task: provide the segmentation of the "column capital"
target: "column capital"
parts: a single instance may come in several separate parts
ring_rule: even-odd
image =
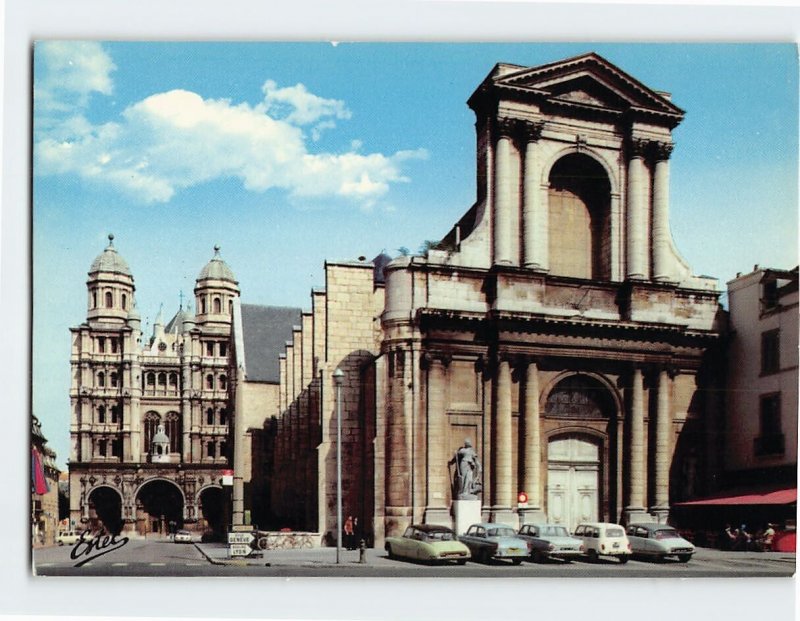
[[[434,364],[438,363],[447,368],[452,360],[451,354],[438,352],[424,351],[420,356],[420,365],[423,370],[429,370]]]
[[[651,141],[647,139],[630,137],[628,140],[628,149],[631,159],[636,158],[645,158],[649,153]]]
[[[652,150],[654,161],[668,161],[674,148],[674,143],[664,142],[652,142]]]
[[[494,119],[494,130],[497,139],[502,138],[511,138],[513,139],[518,132],[519,124],[518,120],[504,117],[498,117]]]
[[[530,143],[537,142],[541,137],[545,125],[545,121],[536,121],[534,122],[520,121],[520,133],[526,143]]]

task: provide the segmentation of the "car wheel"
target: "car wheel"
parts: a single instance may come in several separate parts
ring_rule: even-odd
[[[622,554],[619,558],[620,563],[623,564],[627,563],[629,559],[629,555],[625,554],[623,556]]]
[[[387,552],[389,560],[390,559],[396,559],[396,557],[392,550],[391,544],[387,544],[385,548]]]
[[[459,565],[464,565],[467,563],[467,559],[459,559],[455,562]]]
[[[678,556],[679,561],[683,563],[687,563],[691,560],[691,555],[689,554],[684,554]]]
[[[63,546],[64,544],[64,542],[63,541],[59,541],[58,544],[59,546]]]
[[[513,565],[517,566],[522,564],[523,559],[521,558],[513,558],[512,561]]]
[[[590,562],[595,563],[598,561],[598,555],[596,550],[590,549],[587,554]]]
[[[539,550],[534,550],[532,557],[533,558],[533,562],[537,563],[541,563],[545,560],[543,556]]]

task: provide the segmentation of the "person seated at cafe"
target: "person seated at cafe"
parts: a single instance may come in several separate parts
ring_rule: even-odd
[[[746,551],[750,549],[751,545],[752,538],[747,529],[746,524],[742,524],[740,528],[736,532],[736,539],[734,545],[734,550],[741,551]]]
[[[767,527],[764,531],[762,536],[760,540],[760,549],[764,551],[772,551],[773,542],[775,535],[774,525],[768,522]]]

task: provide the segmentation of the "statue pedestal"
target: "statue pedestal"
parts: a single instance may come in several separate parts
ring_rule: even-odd
[[[480,499],[468,500],[453,500],[453,510],[455,521],[455,531],[457,535],[462,535],[466,532],[470,525],[481,522],[481,506],[482,504]]]

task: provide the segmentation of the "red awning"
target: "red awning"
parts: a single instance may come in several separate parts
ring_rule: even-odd
[[[769,491],[747,491],[729,492],[704,499],[675,503],[675,506],[704,506],[717,505],[722,506],[729,505],[783,505],[797,503],[797,488],[791,488],[773,489]]]

